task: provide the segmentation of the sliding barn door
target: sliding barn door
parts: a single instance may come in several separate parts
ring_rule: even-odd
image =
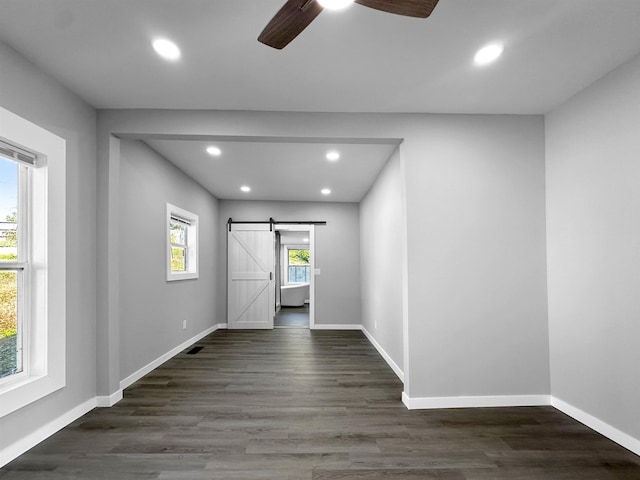
[[[275,237],[268,224],[231,224],[231,229],[228,233],[228,317],[227,321],[229,329],[272,329],[274,324],[275,306],[274,257],[274,245]]]

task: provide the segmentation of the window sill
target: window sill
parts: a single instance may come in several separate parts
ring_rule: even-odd
[[[64,378],[56,378],[51,375],[30,375],[3,384],[0,388],[0,418],[28,405],[64,387],[65,383]]]
[[[198,279],[200,275],[196,272],[186,272],[184,273],[172,273],[168,274],[166,280],[167,282],[185,280],[189,280]]]

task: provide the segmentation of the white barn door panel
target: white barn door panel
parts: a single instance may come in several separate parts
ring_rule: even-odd
[[[274,248],[275,236],[269,224],[231,224],[231,229],[228,233],[228,317],[227,321],[229,329],[274,329],[275,301],[274,260]]]

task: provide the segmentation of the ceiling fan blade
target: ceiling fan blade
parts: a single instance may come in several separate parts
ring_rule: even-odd
[[[288,0],[285,4],[276,14],[266,26],[258,38],[260,42],[277,49],[282,49],[287,45],[311,23],[323,9],[317,1],[313,0]]]
[[[390,13],[406,16],[422,18],[426,18],[432,13],[438,2],[438,0],[355,0],[355,3],[368,7]]]

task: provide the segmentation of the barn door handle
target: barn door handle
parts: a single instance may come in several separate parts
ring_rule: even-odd
[[[273,272],[269,272],[270,276],[270,281],[273,280]]]

